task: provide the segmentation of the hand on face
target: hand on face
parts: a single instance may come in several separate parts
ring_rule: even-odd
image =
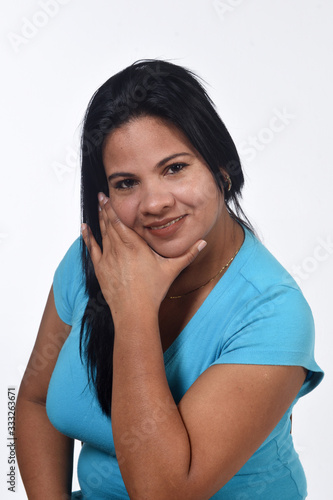
[[[144,240],[134,231],[123,224],[114,211],[109,200],[104,194],[100,193],[99,198],[99,220],[102,238],[103,252],[99,247],[89,227],[85,223],[82,227],[82,235],[91,257],[96,275],[104,297],[108,304],[114,317],[118,314],[125,313],[130,310],[134,302],[139,305],[153,307],[157,315],[161,303],[172,283],[181,271],[191,263],[206,245],[205,240],[199,240],[182,255],[174,258],[166,258],[162,257],[152,250]]]

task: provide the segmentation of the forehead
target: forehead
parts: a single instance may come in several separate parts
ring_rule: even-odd
[[[112,132],[106,139],[103,151],[103,159],[106,166],[119,165],[119,162],[124,163],[139,161],[143,160],[146,162],[158,162],[165,157],[182,152],[187,152],[196,156],[198,154],[183,132],[174,125],[159,118],[149,116],[138,118],[127,123]]]

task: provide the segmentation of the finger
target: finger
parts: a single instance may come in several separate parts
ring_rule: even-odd
[[[132,230],[122,223],[118,216],[113,209],[110,202],[110,199],[103,194],[104,193],[99,193],[98,197],[102,211],[104,221],[108,230],[110,230],[113,238],[116,234],[125,243],[131,243],[133,237],[138,238],[138,235]]]
[[[170,259],[170,261],[174,262],[176,264],[178,272],[180,272],[193,262],[202,250],[206,247],[207,243],[205,240],[198,240],[187,252],[179,257],[174,259]]]
[[[102,216],[106,226],[110,224],[115,225],[121,220],[119,218],[113,209],[110,202],[109,198],[103,193],[98,193],[99,207],[101,211]]]
[[[86,245],[91,258],[94,265],[98,262],[102,255],[102,253],[100,247],[96,241],[89,226],[87,224],[83,223],[81,226],[81,231],[83,239]]]
[[[105,218],[103,215],[103,211],[99,204],[98,208],[99,222],[102,239],[104,239],[107,235],[107,230],[106,225]]]
[[[100,224],[102,239],[103,251],[114,247],[115,243],[121,243],[122,241],[110,220],[109,216],[106,210],[106,204],[102,204],[102,206],[100,202],[99,207],[99,216]]]
[[[107,248],[111,242],[119,241],[119,237],[114,229],[112,225],[108,214],[106,210],[106,204],[110,205],[109,198],[102,192],[98,192],[98,198],[99,206],[98,204],[99,214],[99,220],[102,238],[103,250]]]

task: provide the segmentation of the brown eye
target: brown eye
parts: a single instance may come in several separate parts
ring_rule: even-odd
[[[120,181],[115,184],[115,189],[120,190],[125,190],[133,188],[136,183],[137,182],[133,179],[125,179]]]
[[[188,164],[182,163],[174,163],[176,164],[169,165],[167,169],[167,172],[173,174],[175,174],[179,172],[184,169],[187,165]]]

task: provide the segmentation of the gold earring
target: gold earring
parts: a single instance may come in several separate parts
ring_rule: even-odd
[[[225,180],[228,184],[227,190],[229,193],[232,187],[232,183],[231,179],[229,175],[227,175],[225,179]]]

